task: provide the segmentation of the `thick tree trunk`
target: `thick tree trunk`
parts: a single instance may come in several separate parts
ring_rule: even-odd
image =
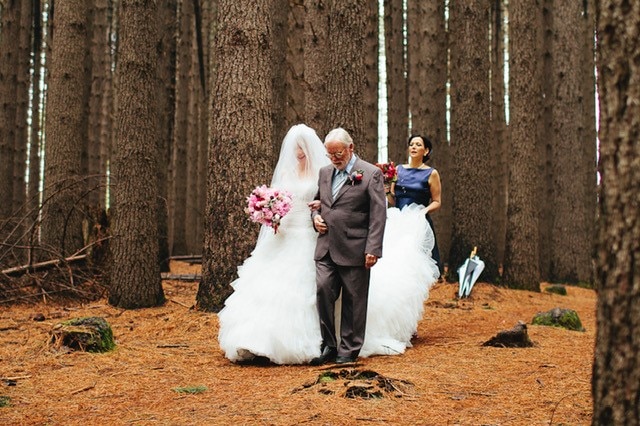
[[[478,247],[478,255],[485,261],[485,269],[481,279],[492,283],[497,278],[497,265],[495,254],[494,239],[490,232],[491,228],[492,212],[487,207],[487,201],[492,198],[491,185],[492,172],[490,167],[492,153],[486,148],[486,142],[490,135],[490,95],[489,78],[490,66],[488,54],[488,35],[490,12],[489,1],[464,0],[450,5],[450,23],[451,33],[457,35],[451,39],[451,138],[453,170],[447,171],[454,176],[452,188],[444,189],[453,191],[453,204],[454,220],[450,259],[450,263],[453,268],[460,266],[474,247]]]
[[[193,34],[192,28],[194,20],[193,9],[193,4],[191,0],[180,0],[178,39],[177,44],[175,111],[172,168],[172,197],[170,214],[171,222],[171,255],[178,255],[187,254],[186,230],[187,189],[187,167],[188,124],[189,70],[191,66],[191,38]]]
[[[222,0],[217,3],[219,16],[216,41],[211,53],[216,55],[218,71],[209,96],[216,100],[209,117],[211,131],[210,138],[207,205],[205,213],[205,234],[203,252],[203,274],[197,294],[197,309],[208,311],[218,311],[223,307],[225,298],[231,293],[230,284],[237,275],[237,267],[249,254],[255,242],[257,228],[243,226],[248,221],[244,210],[247,196],[256,185],[268,183],[275,154],[271,143],[273,136],[272,120],[270,107],[272,103],[273,30],[270,17],[271,2],[264,0]]]
[[[15,151],[15,136],[16,106],[15,89],[17,84],[18,55],[15,40],[19,39],[20,29],[19,25],[20,7],[20,2],[14,0],[4,4],[1,17],[0,60],[0,182],[4,182],[0,187],[0,221],[6,220],[12,215],[13,201],[13,175]],[[0,233],[0,240],[4,239]]]
[[[407,71],[404,29],[404,0],[386,0],[384,4],[385,50],[387,79],[386,83],[387,93],[387,127],[388,131],[387,146],[389,160],[400,164],[405,162],[407,158],[407,151],[406,142],[409,135],[407,83],[405,75]]]
[[[286,36],[286,65],[284,81],[285,81],[286,103],[284,114],[286,122],[292,125],[296,123],[307,122],[305,115],[305,87],[304,83],[305,53],[305,21],[306,13],[304,5],[304,0],[289,0],[289,9]]]
[[[378,68],[379,60],[379,41],[378,0],[368,0],[364,2],[365,24],[365,39],[363,45],[363,55],[365,71],[365,88],[363,92],[363,111],[364,131],[363,138],[360,142],[358,148],[359,155],[365,160],[373,163],[377,162],[378,156],[378,92],[379,72]]]
[[[157,2],[150,0],[121,0],[119,12],[119,56],[116,68],[117,93],[116,116],[116,142],[113,172],[114,184],[113,239],[111,243],[113,261],[110,279],[109,304],[127,309],[157,306],[165,302],[158,261],[157,193],[158,139],[161,134],[158,117],[158,105],[156,98],[159,87],[157,74],[158,64],[158,53]]]
[[[509,169],[509,192],[507,216],[507,228],[504,273],[504,280],[509,287],[539,291],[538,230],[538,188],[535,177],[538,170],[537,151],[532,149],[539,137],[542,96],[540,88],[542,77],[538,59],[541,46],[541,27],[542,11],[538,5],[532,2],[517,2],[510,5],[511,50],[510,61],[510,79],[511,143]]]
[[[330,128],[342,127],[349,132],[353,139],[356,153],[360,151],[359,145],[366,146],[365,140],[363,94],[366,89],[366,70],[364,60],[365,45],[361,36],[366,30],[366,0],[346,0],[333,2],[329,8],[328,45],[327,67],[331,72],[331,78],[327,80],[327,123]]]
[[[321,139],[335,125],[328,121],[327,101],[327,82],[329,78],[328,57],[329,12],[323,0],[304,0],[306,15],[305,25],[304,64],[305,94],[305,111],[304,116],[307,124],[316,130]]]
[[[87,2],[79,0],[56,3],[55,16],[55,31],[51,56],[50,74],[47,95],[45,162],[45,184],[42,223],[42,243],[61,255],[71,255],[84,246],[82,230],[83,211],[82,206],[84,202],[82,198],[85,186],[82,174],[82,152],[87,133],[87,124],[85,110],[88,95],[87,72],[84,59],[86,54],[87,38]]]
[[[580,2],[555,2],[553,10],[554,33],[552,53],[552,67],[554,86],[551,99],[554,136],[552,152],[553,197],[551,201],[553,208],[553,224],[551,236],[551,280],[555,282],[570,283],[591,282],[593,242],[592,234],[595,214],[594,210],[586,211],[585,198],[590,196],[595,200],[595,157],[588,158],[588,151],[582,146],[591,144],[595,155],[596,139],[583,139],[586,110],[583,90],[584,68],[584,42],[583,7]]]
[[[599,215],[596,267],[598,293],[596,345],[593,372],[593,425],[640,425],[640,364],[637,357],[640,352],[640,223],[640,205],[638,201],[638,189],[640,185],[640,143],[638,139],[640,132],[640,65],[640,46],[637,30],[640,26],[640,3],[636,2],[624,4],[610,0],[596,1],[596,18],[598,35],[598,64],[600,111],[600,160],[599,169],[601,176],[598,211]]]
[[[164,0],[158,3],[158,19],[157,23],[160,37],[158,64],[158,72],[160,84],[158,95],[159,125],[161,132],[157,142],[159,156],[157,181],[158,185],[158,205],[157,212],[159,255],[160,268],[161,272],[168,272],[170,252],[169,247],[169,187],[169,182],[171,159],[171,150],[174,130],[175,98],[176,48],[177,0]]]

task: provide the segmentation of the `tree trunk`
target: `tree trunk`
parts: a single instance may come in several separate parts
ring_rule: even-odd
[[[305,36],[304,53],[305,107],[304,117],[308,125],[316,130],[321,139],[335,125],[329,121],[327,108],[327,81],[329,77],[328,54],[329,44],[328,40],[329,32],[329,17],[328,4],[322,0],[304,0],[306,15],[304,32]]]
[[[287,123],[292,124],[306,122],[305,111],[305,87],[304,83],[305,55],[305,21],[306,13],[304,5],[304,0],[290,0],[289,3],[288,23],[286,31],[286,60],[285,79],[286,104],[284,115]]]
[[[218,4],[218,20],[217,37],[211,53],[217,56],[217,71],[210,95],[216,102],[210,113],[210,139],[207,206],[205,213],[205,234],[203,252],[203,274],[196,297],[198,309],[206,311],[218,311],[223,307],[225,298],[231,293],[230,284],[237,275],[237,267],[249,254],[254,244],[258,229],[245,226],[247,219],[244,209],[246,205],[246,197],[256,185],[268,182],[275,154],[272,144],[273,131],[270,107],[272,103],[273,30],[270,17],[271,2],[264,0],[221,0]]]
[[[369,162],[376,163],[378,158],[378,93],[379,71],[378,67],[379,61],[379,39],[378,0],[368,0],[364,2],[365,23],[366,27],[364,34],[365,38],[363,45],[364,49],[362,53],[364,58],[365,76],[365,88],[363,92],[363,110],[364,132],[363,137],[358,146],[358,150],[362,158]]]
[[[578,2],[555,2],[553,10],[554,33],[552,53],[552,67],[554,86],[551,99],[554,136],[552,156],[553,196],[551,203],[553,210],[553,226],[551,236],[551,280],[555,282],[570,283],[591,282],[593,242],[592,233],[595,214],[594,210],[586,211],[585,198],[591,197],[595,200],[595,157],[590,158],[583,145],[591,145],[595,154],[596,139],[584,139],[585,114],[587,115],[582,83],[586,77],[582,64],[585,60],[584,49],[583,5]]]
[[[542,10],[535,2],[515,2],[510,4],[510,42],[511,46],[510,65],[510,79],[511,143],[509,169],[509,188],[506,243],[504,271],[504,280],[509,287],[539,291],[538,230],[538,199],[539,189],[536,183],[538,159],[537,151],[532,149],[539,137],[539,127],[542,100],[540,87],[542,78],[539,62],[542,32]]]
[[[87,70],[84,59],[86,54],[87,36],[87,2],[80,0],[57,2],[54,18],[55,22],[47,98],[45,161],[45,184],[42,223],[42,242],[60,256],[72,255],[84,245],[82,230],[84,181],[82,174],[82,152],[87,133],[87,124],[85,110],[88,95],[87,84]]]
[[[158,140],[161,134],[158,117],[158,105],[156,98],[159,88],[157,72],[158,66],[158,53],[157,2],[149,0],[121,0],[119,12],[119,51],[116,72],[117,87],[115,156],[113,166],[115,207],[113,213],[112,267],[110,279],[109,303],[114,306],[129,309],[157,306],[165,301],[158,262],[157,194]]]
[[[490,95],[489,78],[490,66],[488,54],[488,34],[490,11],[489,1],[465,0],[451,4],[450,15],[451,42],[451,138],[453,169],[449,171],[454,177],[452,182],[454,222],[449,264],[455,268],[461,265],[474,247],[478,247],[478,255],[485,261],[485,269],[482,276],[483,281],[494,282],[497,276],[497,264],[495,256],[494,238],[490,231],[492,212],[487,207],[487,200],[491,199],[491,153],[485,145],[490,135]]]
[[[0,221],[5,221],[12,215],[14,186],[8,183],[13,182],[13,174],[15,151],[15,127],[17,103],[15,96],[15,89],[17,85],[18,54],[15,40],[19,39],[20,29],[19,25],[20,7],[20,2],[14,0],[4,3],[2,11],[0,26],[2,32],[0,39],[0,182],[4,182],[0,187]],[[0,240],[4,240],[4,235],[0,234]]]
[[[495,239],[496,253],[496,259],[499,265],[503,265],[506,242],[507,208],[509,172],[508,168],[509,160],[509,149],[505,110],[505,80],[504,76],[505,46],[504,40],[505,32],[505,27],[503,23],[505,8],[504,0],[494,0],[492,4],[491,39],[492,43],[491,50],[491,68],[492,72],[491,85],[492,98],[491,111],[491,126],[492,136],[490,144],[492,153],[493,189],[495,195],[492,199],[491,209],[493,213],[492,230]]]
[[[191,43],[193,20],[193,5],[192,0],[180,0],[179,5],[177,52],[176,73],[175,112],[172,167],[172,197],[170,214],[172,231],[171,236],[171,255],[178,255],[187,254],[186,230],[187,188],[187,171],[188,119],[189,77],[189,71],[191,64]]]
[[[332,74],[327,83],[327,123],[330,128],[342,127],[349,132],[353,139],[356,153],[366,146],[365,140],[363,94],[366,89],[364,56],[365,46],[361,35],[365,33],[366,27],[366,0],[347,0],[333,2],[329,8],[329,25],[327,30],[329,43],[327,65]]]
[[[171,155],[174,128],[175,100],[176,44],[177,8],[177,0],[164,0],[158,3],[158,29],[160,37],[158,70],[160,85],[158,94],[159,126],[161,133],[158,139],[158,151],[159,155],[157,180],[158,184],[158,202],[157,213],[160,272],[168,272],[170,252],[169,247],[169,187],[168,180],[170,175]]]
[[[104,168],[101,164],[101,148],[103,129],[100,127],[104,124],[103,117],[104,98],[106,94],[105,86],[109,77],[111,66],[109,46],[109,0],[96,0],[93,5],[93,19],[91,35],[91,89],[89,101],[89,119],[87,144],[88,148],[88,183],[90,192],[87,197],[87,204],[94,208],[106,208],[101,202],[105,198],[100,193],[105,191],[106,176],[102,175]]]
[[[407,158],[407,149],[406,142],[409,135],[407,83],[405,75],[407,71],[404,29],[404,0],[385,0],[384,7],[386,72],[387,76],[386,86],[387,90],[387,127],[388,131],[387,146],[389,160],[400,164],[405,162]]]
[[[433,214],[434,226],[441,259],[441,266],[446,263],[451,241],[453,193],[451,189],[452,176],[450,163],[451,157],[447,131],[447,68],[448,37],[445,25],[444,2],[435,0],[424,2],[410,2],[416,6],[410,7],[409,54],[409,91],[411,114],[411,133],[419,133],[429,136],[434,146],[430,164],[439,171],[443,190],[441,196],[441,208]],[[404,158],[406,158],[407,138],[404,142]]]
[[[596,272],[598,293],[597,308],[597,329],[593,379],[593,425],[640,425],[640,364],[637,357],[640,352],[640,316],[638,312],[640,297],[640,232],[638,193],[640,185],[640,145],[638,138],[640,131],[640,91],[640,64],[637,59],[640,55],[640,45],[635,31],[640,27],[640,3],[634,2],[625,4],[609,0],[595,2],[598,39],[598,88],[600,103],[600,158],[599,169],[601,176],[598,211],[599,215]]]

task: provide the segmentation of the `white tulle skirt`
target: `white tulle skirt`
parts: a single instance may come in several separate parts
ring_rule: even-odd
[[[287,227],[283,225],[278,234],[262,235],[251,255],[238,269],[238,279],[232,283],[234,291],[219,314],[219,344],[228,359],[235,362],[249,360],[257,356],[263,356],[278,364],[295,364],[306,363],[320,354],[321,339],[316,301],[315,264],[313,257],[317,237],[311,226]],[[401,210],[389,208],[382,257],[372,270],[365,341],[360,356],[401,354],[411,345],[410,341],[423,314],[423,305],[431,286],[438,277],[438,270],[430,255],[433,244],[433,234],[418,206],[412,205]]]

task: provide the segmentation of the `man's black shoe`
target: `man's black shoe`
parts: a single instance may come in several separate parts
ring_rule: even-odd
[[[335,359],[336,364],[343,364],[354,363],[356,362],[356,358],[355,357],[343,356],[337,356],[336,361]]]
[[[337,354],[336,348],[326,346],[323,350],[320,356],[314,358],[310,361],[310,365],[314,366],[318,366],[326,363],[335,361]]]

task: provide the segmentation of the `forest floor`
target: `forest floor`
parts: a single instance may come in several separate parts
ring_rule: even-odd
[[[469,299],[456,300],[457,284],[437,284],[432,290],[413,346],[402,355],[364,358],[351,367],[250,365],[235,365],[224,357],[217,344],[218,316],[192,310],[198,283],[169,281],[163,282],[168,302],[162,307],[137,310],[122,310],[109,306],[105,300],[82,304],[39,303],[26,305],[2,306],[0,313],[0,424],[11,425],[396,425],[589,425],[592,416],[591,373],[595,335],[595,291],[567,286],[568,296],[512,290],[477,282]],[[62,320],[84,316],[101,316],[111,324],[118,348],[111,352],[102,354],[56,351],[47,344],[53,326]],[[529,324],[535,314],[558,306],[576,310],[586,331],[580,332]],[[534,348],[498,348],[481,345],[499,332],[512,328],[520,320],[526,322]],[[173,262],[172,273],[199,273],[199,266]],[[36,314],[44,314],[44,321],[33,321]]]

